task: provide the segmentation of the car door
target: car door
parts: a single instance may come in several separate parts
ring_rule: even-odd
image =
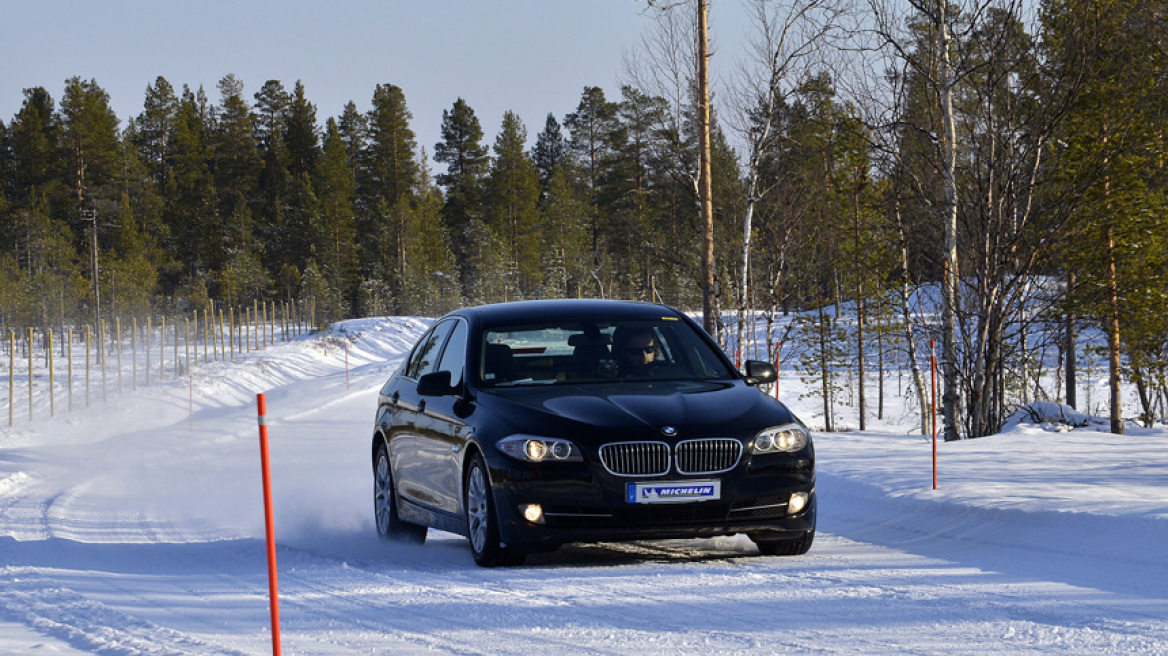
[[[425,397],[418,403],[421,407],[416,423],[419,461],[418,477],[427,497],[433,500],[438,509],[455,514],[460,513],[461,501],[460,463],[462,450],[469,436],[469,426],[459,415],[465,415],[469,407],[460,393]],[[456,320],[435,371],[450,373],[452,387],[461,391],[465,372],[468,332],[466,321]]]
[[[453,321],[447,320],[435,326],[419,340],[396,391],[400,395],[395,399],[396,407],[394,422],[396,430],[390,441],[390,454],[393,464],[398,492],[405,497],[428,506],[436,507],[437,503],[425,481],[424,464],[425,460],[424,443],[420,438],[419,422],[428,401],[417,392],[417,383],[419,378],[437,367],[441,349],[454,325]]]

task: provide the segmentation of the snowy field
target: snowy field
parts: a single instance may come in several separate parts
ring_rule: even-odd
[[[815,435],[819,462],[820,532],[809,555],[761,558],[745,536],[707,540],[578,545],[531,557],[523,568],[484,570],[474,565],[464,539],[434,531],[424,547],[387,546],[374,535],[368,448],[377,390],[427,323],[414,318],[360,319],[337,325],[329,338],[307,337],[196,370],[192,416],[186,380],[158,384],[90,408],[0,429],[0,654],[270,654],[255,392],[268,394],[283,647],[286,654],[453,653],[709,654],[1168,654],[1168,429],[1135,429],[1122,438],[1084,428],[1069,432],[1022,424],[1000,436],[940,445],[940,490],[931,490],[930,444],[911,431],[916,421],[895,398],[879,431]],[[781,389],[798,414],[810,417],[818,403],[785,371]],[[344,341],[351,369],[346,385]]]

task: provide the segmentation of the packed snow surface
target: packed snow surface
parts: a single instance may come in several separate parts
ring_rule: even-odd
[[[815,435],[819,472],[819,535],[809,555],[761,558],[745,536],[707,540],[585,544],[531,557],[524,567],[486,570],[474,565],[464,539],[433,531],[425,546],[385,545],[374,534],[369,447],[377,391],[428,322],[410,318],[381,318],[340,323],[326,336],[305,337],[196,369],[193,379],[157,384],[89,407],[0,428],[0,653],[263,654],[271,651],[255,393],[266,393],[270,430],[283,651],[288,654],[451,653],[705,654],[709,653],[872,654],[1168,654],[1168,430],[1161,428],[1115,437],[1096,428],[1017,422],[1004,435],[939,445],[939,490],[932,490],[931,443],[910,431],[916,420],[899,400],[876,431]],[[802,399],[798,378],[784,375],[781,389],[798,414],[812,415],[816,399]]]

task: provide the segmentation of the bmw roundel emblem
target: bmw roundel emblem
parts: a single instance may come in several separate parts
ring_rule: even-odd
[[[662,434],[668,437],[674,437],[677,433],[677,429],[672,426],[664,426],[661,430]]]

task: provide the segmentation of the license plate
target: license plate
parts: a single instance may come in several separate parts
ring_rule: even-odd
[[[720,480],[702,480],[694,481],[644,483],[627,483],[627,502],[632,503],[642,504],[657,503],[684,503],[720,499]]]

